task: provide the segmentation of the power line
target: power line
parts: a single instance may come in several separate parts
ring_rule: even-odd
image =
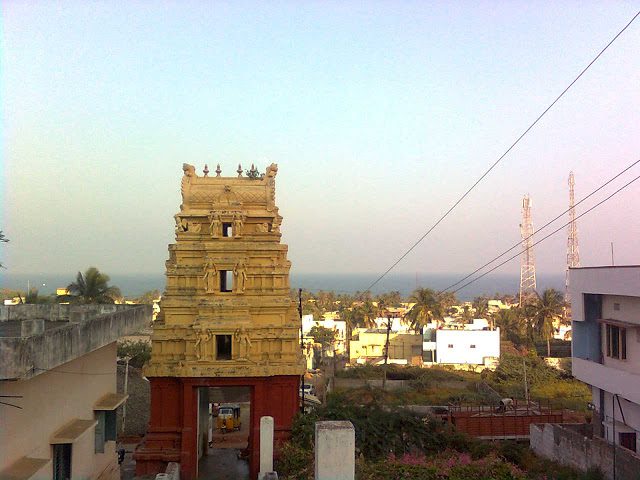
[[[639,163],[640,163],[640,159],[638,159],[593,191],[576,203],[574,206],[567,209],[548,222],[524,240],[527,240],[535,235],[556,221],[572,209],[588,199],[615,180],[630,169]],[[483,269],[501,258],[522,244],[521,240],[508,249],[455,283],[439,291],[438,294],[443,293],[452,288],[457,286]]]
[[[110,372],[76,372],[59,370],[49,369],[44,369],[36,367],[33,367],[33,370],[37,370],[42,372],[57,373],[62,374],[85,375],[97,376],[98,375],[116,375],[116,371]]]
[[[455,293],[463,289],[512,260],[516,258],[524,252],[521,251],[502,262],[481,275],[466,283],[452,292]],[[624,185],[604,199],[576,217],[576,220],[580,218],[593,210],[610,199],[618,193],[623,190],[636,181],[640,179],[640,175],[639,175]],[[532,244],[532,247],[540,243],[568,226],[570,222],[567,222],[541,239]]]
[[[561,93],[553,101],[506,150],[475,182],[416,242],[381,275],[370,285],[365,290],[369,290],[378,283],[394,268],[430,234],[468,195],[503,159],[566,93],[617,39],[634,21],[640,14],[639,10],[631,19],[607,44],[589,63]]]

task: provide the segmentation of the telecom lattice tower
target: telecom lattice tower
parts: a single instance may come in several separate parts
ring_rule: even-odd
[[[531,214],[531,201],[528,194],[524,196],[522,203],[522,222],[520,226],[523,250],[521,262],[521,273],[519,299],[521,306],[532,296],[535,295],[536,287],[536,281],[535,264],[533,248],[533,241],[532,237],[534,233],[533,224]]]
[[[565,286],[565,300],[568,305],[570,301],[569,284],[569,269],[575,267],[579,267],[580,263],[577,230],[577,225],[575,216],[574,199],[574,186],[575,184],[573,172],[570,172],[568,180],[569,190],[569,222],[568,229],[567,252],[567,264]]]

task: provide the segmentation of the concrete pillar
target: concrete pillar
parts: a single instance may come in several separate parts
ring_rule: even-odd
[[[355,429],[350,421],[320,421],[315,424],[315,480],[354,480],[355,476]]]
[[[42,334],[45,328],[44,319],[35,319],[33,320],[25,320],[21,321],[21,337],[29,337],[35,335]]]
[[[260,419],[260,468],[258,478],[260,480],[267,478],[267,474],[273,473],[273,455],[274,433],[274,419],[270,416],[262,416]]]

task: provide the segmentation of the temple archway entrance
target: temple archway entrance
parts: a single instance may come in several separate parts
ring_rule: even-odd
[[[198,402],[199,406],[198,415],[198,478],[216,480],[248,480],[250,472],[249,463],[250,454],[249,443],[249,437],[251,422],[251,398],[252,388],[244,386],[231,386],[229,387],[198,387]]]

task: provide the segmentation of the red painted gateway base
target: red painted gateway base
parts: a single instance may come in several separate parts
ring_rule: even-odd
[[[198,402],[197,387],[250,386],[251,394],[250,426],[248,443],[251,479],[257,478],[259,466],[259,426],[261,416],[270,416],[274,417],[276,450],[278,445],[290,437],[292,420],[299,408],[299,376],[274,376],[269,377],[208,378],[174,377],[155,377],[149,378],[151,390],[151,414],[148,432],[143,442],[135,451],[136,475],[143,475],[164,472],[168,462],[179,462],[182,480],[195,480],[197,476],[198,454],[197,456]]]

